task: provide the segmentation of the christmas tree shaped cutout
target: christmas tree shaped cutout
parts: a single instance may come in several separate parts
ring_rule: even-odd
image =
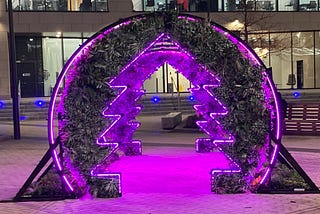
[[[109,82],[109,86],[117,91],[117,97],[110,103],[109,103],[102,114],[111,121],[108,127],[101,133],[96,142],[100,146],[110,146],[109,153],[105,160],[119,150],[123,150],[134,143],[138,145],[136,151],[140,151],[136,154],[141,154],[141,142],[137,140],[132,140],[133,132],[139,127],[139,123],[135,121],[135,117],[140,111],[142,107],[135,104],[140,98],[143,93],[141,88],[145,80],[151,76],[157,69],[165,63],[169,64],[191,82],[195,87],[189,90],[202,105],[195,105],[195,110],[203,116],[205,120],[198,122],[199,127],[210,136],[211,143],[219,148],[221,144],[232,144],[234,141],[232,135],[225,132],[216,117],[227,114],[227,110],[220,101],[216,99],[211,90],[212,87],[219,87],[220,81],[213,73],[197,62],[191,54],[185,50],[167,34],[163,33],[127,65],[122,70],[118,75]],[[228,157],[231,163],[230,169],[219,170],[219,172],[240,172],[239,166]],[[97,169],[91,174],[97,176],[102,175],[107,176],[107,174]],[[200,139],[195,143],[199,144],[202,141],[206,141],[209,139]],[[218,173],[215,169],[211,172]]]

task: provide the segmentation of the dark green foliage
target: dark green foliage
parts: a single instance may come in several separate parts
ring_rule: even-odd
[[[104,198],[112,198],[119,197],[122,195],[119,195],[119,189],[118,180],[110,178],[101,178],[91,177],[90,181],[88,183],[90,186],[90,194],[95,197]]]
[[[211,191],[218,194],[227,194],[242,193],[246,192],[247,187],[247,183],[245,182],[243,177],[239,174],[219,174],[212,180]]]
[[[36,182],[32,184],[31,188],[28,190],[30,193],[32,197],[50,198],[59,197],[65,197],[65,192],[62,185],[60,176],[58,175],[57,171],[53,168],[48,171],[49,172]]]
[[[266,142],[265,138],[269,128],[269,120],[270,116],[269,112],[265,107],[265,97],[262,86],[263,81],[262,72],[262,68],[254,66],[240,54],[236,46],[216,32],[212,30],[211,26],[204,21],[201,25],[194,22],[189,22],[186,20],[179,20],[180,24],[175,29],[174,36],[186,49],[196,56],[199,63],[206,65],[206,67],[214,72],[222,80],[220,87],[214,89],[213,92],[219,100],[223,102],[228,109],[228,115],[218,118],[225,130],[229,130],[235,138],[235,144],[231,146],[225,146],[221,148],[239,164],[242,170],[243,176],[247,176],[253,172],[259,161],[258,148],[262,148]]]
[[[270,183],[270,189],[273,190],[289,190],[293,191],[295,189],[303,189],[308,190],[312,189],[310,187],[298,173],[293,169],[288,168],[285,164],[279,163],[278,162],[273,170]]]
[[[245,176],[255,168],[259,158],[253,155],[257,148],[265,144],[265,137],[269,127],[269,111],[264,107],[265,97],[262,88],[262,68],[251,65],[249,61],[243,57],[235,45],[213,30],[211,26],[206,21],[192,22],[185,19],[178,19],[175,14],[156,14],[146,15],[147,18],[136,19],[130,24],[115,30],[96,42],[73,66],[69,76],[74,77],[65,90],[62,98],[63,104],[59,110],[62,116],[60,132],[65,150],[65,155],[69,155],[72,163],[84,177],[86,181],[90,186],[90,192],[97,197],[105,197],[114,196],[115,187],[106,181],[93,179],[88,173],[96,163],[101,163],[108,152],[105,148],[96,145],[95,141],[100,133],[111,123],[101,115],[107,104],[114,99],[116,92],[110,89],[107,82],[118,74],[124,66],[149,44],[162,32],[168,32],[172,38],[181,44],[187,50],[195,56],[197,61],[204,65],[221,79],[221,86],[213,91],[217,98],[225,104],[229,111],[228,115],[219,119],[225,129],[230,131],[235,137],[235,145],[222,148],[226,153],[233,157],[243,170]],[[235,188],[235,192],[245,188],[245,183],[231,180],[239,178],[231,176],[228,181],[243,184],[242,188]],[[228,189],[216,192],[233,192]],[[248,154],[251,154],[250,161],[248,161]],[[214,185],[222,184],[220,182]],[[112,190],[105,189],[112,188]]]

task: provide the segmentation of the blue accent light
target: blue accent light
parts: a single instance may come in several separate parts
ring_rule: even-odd
[[[189,101],[193,102],[194,100],[195,102],[195,97],[191,95],[188,97]]]
[[[5,105],[3,101],[0,101],[0,109],[2,109],[6,106]]]
[[[20,116],[20,121],[22,121],[26,120],[27,117],[25,116]]]
[[[151,101],[154,103],[158,103],[160,100],[160,98],[156,96],[155,96],[151,98]]]
[[[294,92],[293,94],[294,98],[296,98],[300,97],[300,93],[298,92]]]
[[[37,100],[35,103],[36,106],[39,107],[43,107],[45,104],[46,103],[42,100]]]

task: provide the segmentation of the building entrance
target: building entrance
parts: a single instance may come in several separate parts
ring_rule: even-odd
[[[192,85],[188,79],[183,75],[176,70],[176,69],[166,62],[144,82],[143,89],[145,89],[147,94],[148,93],[171,93],[184,92],[188,92],[188,88],[192,88]]]

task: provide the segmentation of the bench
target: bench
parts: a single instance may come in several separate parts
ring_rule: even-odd
[[[320,103],[288,103],[287,109],[286,112],[286,117],[284,121],[283,134],[294,135],[320,135]]]
[[[173,129],[182,122],[182,112],[172,112],[166,115],[161,118],[162,126],[163,129]]]

